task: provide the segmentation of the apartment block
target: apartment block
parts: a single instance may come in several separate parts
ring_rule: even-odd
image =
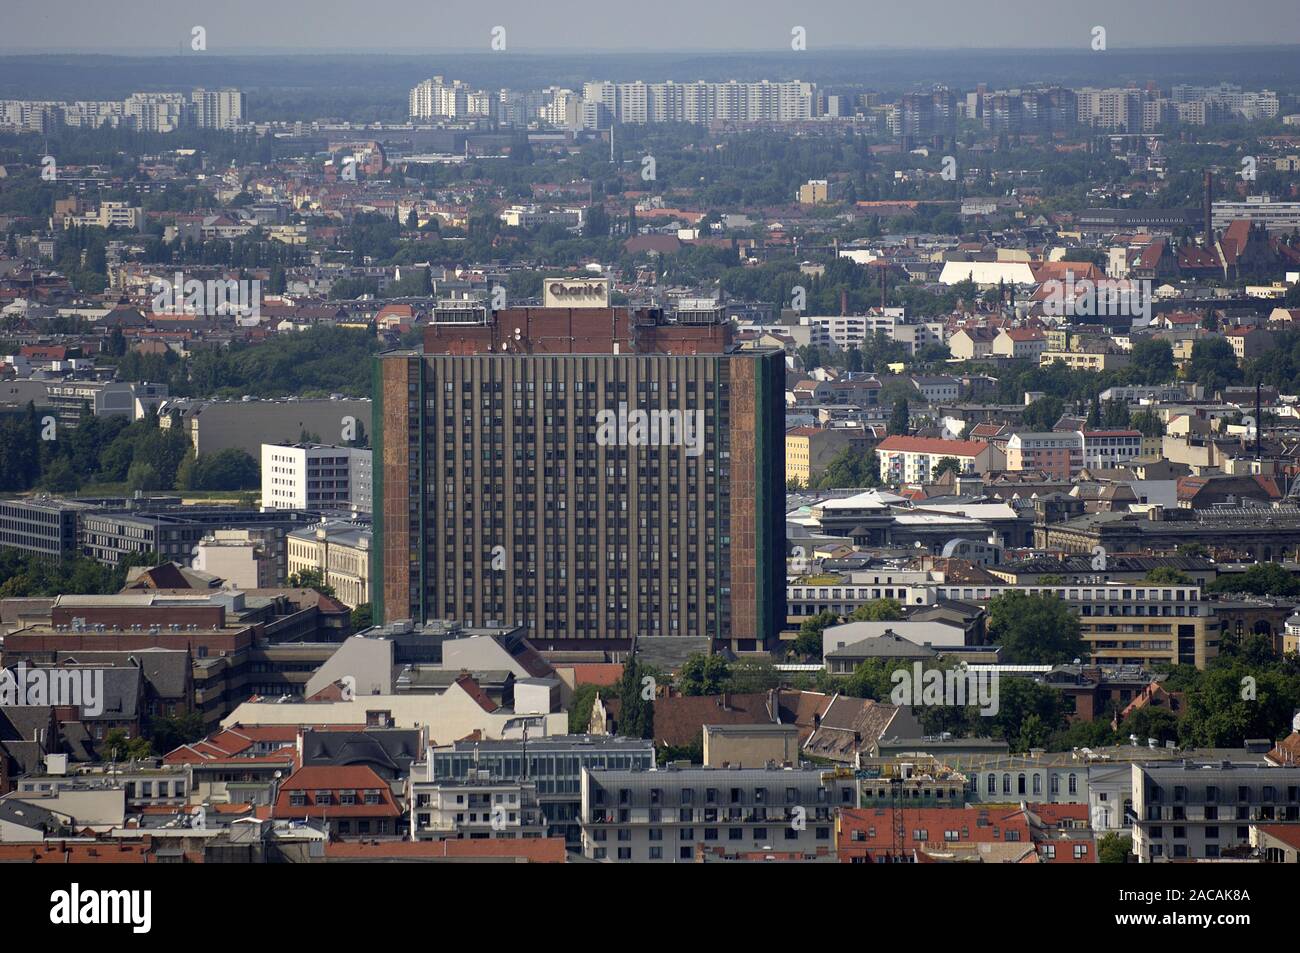
[[[1234,850],[1251,845],[1251,826],[1259,823],[1300,821],[1300,767],[1283,767],[1251,763],[1185,761],[1176,763],[1132,765],[1133,816],[1133,851],[1140,863],[1188,860],[1212,860],[1227,856]]]
[[[741,858],[775,851],[811,859],[835,854],[835,810],[856,805],[857,787],[852,772],[807,767],[769,769],[672,768],[650,771],[582,770],[582,855],[590,860],[676,863]]]

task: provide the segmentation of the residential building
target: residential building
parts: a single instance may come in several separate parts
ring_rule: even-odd
[[[854,805],[858,794],[852,771],[798,767],[753,769],[670,768],[647,771],[582,770],[581,826],[583,856],[591,860],[677,863],[697,861],[697,854],[720,859],[757,852],[779,851],[810,859],[832,855],[835,849],[834,820],[836,810]]]
[[[476,777],[480,782],[502,785],[502,793],[524,794],[520,789],[528,785],[542,815],[546,836],[562,838],[576,853],[581,847],[580,807],[582,770],[589,769],[648,771],[656,766],[653,741],[612,736],[577,735],[552,738],[534,738],[504,741],[457,741],[443,747],[429,748],[422,775],[417,767],[410,782],[409,808],[412,815],[411,834],[414,839],[435,820],[432,812],[424,819],[422,796],[429,794],[429,805],[433,805],[433,787],[459,784]],[[454,829],[463,830],[461,821]]]
[[[1183,761],[1175,763],[1132,764],[1133,819],[1132,823],[1133,851],[1139,863],[1187,860],[1212,860],[1229,856],[1237,849],[1250,846],[1252,824],[1300,821],[1300,767],[1271,766],[1253,763]]]
[[[890,435],[876,447],[875,451],[879,464],[879,476],[882,481],[895,485],[902,483],[929,482],[934,477],[934,468],[943,460],[949,458],[956,459],[961,474],[982,474],[1005,466],[1003,455],[995,446],[981,441],[964,441],[894,435]]]
[[[1039,471],[1059,479],[1071,480],[1084,467],[1084,436],[1081,432],[1053,431],[1039,433],[1015,431],[1007,443],[1006,456],[1006,468],[1010,471]]]

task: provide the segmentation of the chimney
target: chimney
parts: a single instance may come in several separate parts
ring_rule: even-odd
[[[847,306],[847,290],[842,288],[840,298],[840,315],[845,317],[848,313]]]
[[[1206,250],[1210,249],[1213,244],[1214,236],[1212,221],[1212,202],[1214,178],[1213,172],[1207,170],[1204,175],[1203,216],[1203,227]]]
[[[1255,459],[1258,463],[1261,459],[1262,409],[1262,382],[1258,380],[1256,385],[1255,406],[1255,425],[1256,429],[1255,446]]]

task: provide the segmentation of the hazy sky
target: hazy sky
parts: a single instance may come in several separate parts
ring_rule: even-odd
[[[805,27],[808,49],[892,47],[912,48],[977,47],[1088,48],[1093,26],[1104,26],[1110,48],[1183,45],[1300,43],[1300,4],[1295,0],[1088,0],[886,0],[466,0],[83,0],[0,0],[0,52],[92,50],[107,52],[155,52],[188,48],[193,26],[205,27],[208,51],[234,53],[270,49],[318,49],[404,52],[460,50],[489,52],[492,27],[504,26],[508,50],[790,50],[792,27]]]

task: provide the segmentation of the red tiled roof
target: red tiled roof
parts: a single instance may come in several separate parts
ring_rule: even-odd
[[[393,797],[389,784],[372,769],[365,765],[343,766],[324,765],[300,768],[281,784],[272,815],[278,818],[290,817],[329,816],[395,817],[402,814]],[[304,805],[291,804],[291,792],[330,791],[331,795],[344,790],[353,791],[357,795],[355,805],[340,804],[333,795],[329,804],[315,804],[314,798]],[[363,796],[364,791],[379,792],[380,804],[365,804]]]
[[[1259,826],[1260,830],[1296,849],[1300,849],[1300,825],[1292,824],[1272,824]]]
[[[41,843],[11,844],[0,844],[0,863],[66,863],[139,864],[151,862],[151,843],[69,843],[61,841],[48,841]]]
[[[842,809],[837,847],[842,860],[865,855],[892,855],[896,853],[895,828],[902,828],[903,839],[899,846],[903,852],[950,849],[964,844],[995,843],[1014,843],[1031,849],[1031,835],[1028,819],[1019,809],[992,806],[952,808],[903,808],[896,812],[882,808]],[[945,841],[945,832],[959,831],[958,840]],[[1014,832],[1017,836],[1009,842],[1007,832]],[[918,839],[917,832],[922,832],[926,835]]]
[[[622,676],[624,667],[622,663],[576,663],[571,666],[574,673],[574,685],[588,685],[606,686],[618,683]]]
[[[470,674],[462,674],[454,681],[486,712],[491,713],[497,711],[499,707]]]
[[[377,841],[338,841],[327,844],[325,850],[326,858],[340,860],[369,860],[381,858],[425,858],[429,859],[450,858],[497,858],[507,862],[521,860],[532,863],[563,863],[565,859],[565,844],[562,838],[547,837],[520,839],[453,839],[417,842],[397,840]]]

